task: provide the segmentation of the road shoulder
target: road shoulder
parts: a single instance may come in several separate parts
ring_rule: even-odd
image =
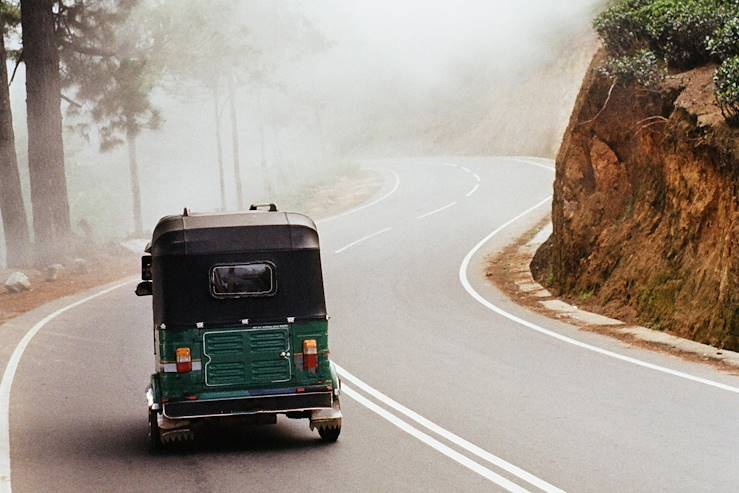
[[[586,295],[580,299],[561,298],[554,292],[536,281],[531,274],[530,265],[535,253],[551,232],[551,223],[549,218],[545,218],[498,252],[488,255],[485,260],[485,278],[518,305],[554,320],[567,323],[582,330],[608,336],[629,345],[679,357],[687,361],[705,364],[733,375],[739,375],[739,353],[724,350],[640,325],[631,320],[620,320],[603,315],[597,308],[589,304]],[[581,305],[586,305],[588,310],[583,309]]]

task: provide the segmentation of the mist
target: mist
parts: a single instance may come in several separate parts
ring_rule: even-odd
[[[273,201],[310,183],[325,180],[358,166],[362,159],[407,156],[482,155],[520,154],[553,157],[561,140],[579,85],[597,44],[589,24],[602,0],[559,1],[377,1],[320,0],[311,2],[252,0],[239,3],[235,15],[223,21],[246,28],[240,32],[259,55],[246,55],[267,72],[268,84],[245,83],[236,87],[241,169],[245,194],[251,202]],[[152,99],[165,121],[160,129],[143,132],[138,139],[144,227],[150,232],[159,216],[180,212],[184,206],[203,212],[221,208],[216,156],[213,101],[208,92],[195,84],[178,84],[175,90],[171,82],[155,88]],[[70,127],[83,116],[65,118],[65,152],[73,229],[83,219],[92,225],[97,241],[127,238],[132,230],[129,174],[125,148],[102,153],[94,131],[85,138]],[[14,124],[25,197],[29,202],[26,147],[24,70],[21,64],[11,88]],[[222,111],[223,157],[225,168],[227,210],[236,208],[230,128],[227,111]],[[208,71],[195,65],[193,71]]]

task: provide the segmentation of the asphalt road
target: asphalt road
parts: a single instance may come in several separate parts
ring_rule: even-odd
[[[739,379],[704,366],[640,349],[551,320],[518,307],[486,282],[481,274],[484,258],[546,215],[553,177],[550,162],[509,158],[388,160],[371,164],[387,177],[385,188],[369,206],[320,223],[333,359],[342,367],[344,428],[337,444],[323,445],[304,421],[281,420],[276,426],[223,430],[193,449],[153,457],[147,452],[144,389],[153,366],[150,300],[136,298],[129,283],[71,308],[42,325],[33,339],[20,339],[44,317],[95,291],[47,306],[7,324],[0,347],[0,363],[17,363],[9,399],[10,447],[0,444],[0,491],[10,491],[9,470],[14,492],[190,491],[205,492],[260,491],[516,491],[625,492],[739,492]],[[8,404],[9,378],[7,370],[0,391],[0,414]],[[519,216],[482,245],[479,241]],[[27,344],[19,361],[18,343]]]

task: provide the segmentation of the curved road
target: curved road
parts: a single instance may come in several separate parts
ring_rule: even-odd
[[[406,491],[733,492],[739,490],[739,378],[666,355],[646,351],[542,317],[516,306],[482,278],[484,258],[546,215],[553,176],[550,162],[537,159],[495,158],[388,160],[368,164],[386,175],[385,189],[368,205],[320,223],[333,359],[343,368],[345,426],[338,443],[324,446],[304,421],[280,420],[279,425],[223,431],[193,449],[157,456],[147,454],[144,388],[153,365],[150,300],[133,297],[132,283],[56,302],[6,324],[0,346],[0,364],[10,363],[0,386],[0,419],[10,421],[0,441],[0,491],[30,492],[175,491],[220,492],[243,491]],[[91,295],[98,295],[57,315],[56,311]]]

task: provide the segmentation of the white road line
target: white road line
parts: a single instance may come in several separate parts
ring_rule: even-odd
[[[370,234],[358,239],[339,249],[334,252],[337,254],[339,254],[352,247],[360,243],[372,238],[381,234],[389,231],[393,228],[388,227]]]
[[[373,397],[414,421],[421,426],[455,444],[463,449],[544,491],[548,493],[564,493],[563,491],[532,474],[483,449],[448,430],[436,424],[404,406],[361,380],[334,362],[337,371],[340,376]]]
[[[459,270],[459,280],[466,291],[477,301],[490,310],[502,316],[527,328],[569,344],[628,363],[676,377],[734,393],[739,394],[739,388],[719,382],[700,377],[654,364],[598,347],[561,334],[552,330],[547,329],[510,313],[504,310],[486,299],[475,290],[470,283],[467,274],[471,259],[484,245],[506,228],[551,200],[550,196],[510,220],[493,231],[472,248],[463,260]]]
[[[514,493],[529,493],[528,491],[507,479],[445,445],[427,434],[407,423],[385,409],[376,404],[355,391],[346,385],[342,385],[342,392],[366,408],[385,419],[396,427],[450,458],[456,462],[480,475],[499,486],[507,491]]]
[[[479,181],[468,193],[467,191],[466,197],[470,197],[471,196],[479,189],[480,185]]]
[[[422,219],[424,218],[440,212],[456,205],[458,203],[455,201],[437,209],[421,215],[416,217],[418,218],[416,219]]]
[[[389,172],[394,178],[394,183],[392,189],[380,197],[368,203],[338,214],[319,220],[315,221],[316,225],[321,224],[338,218],[347,216],[368,208],[373,206],[383,201],[391,196],[398,190],[400,183],[400,179],[398,175],[394,170],[382,168],[377,168]]]
[[[466,167],[462,166],[459,168],[468,173],[472,173],[470,169]]]
[[[516,161],[545,169],[549,171],[555,172],[556,170],[554,167],[546,165],[545,164],[534,161],[528,159],[518,158],[508,158],[515,161]]]
[[[127,280],[70,304],[51,313],[32,326],[19,342],[12,354],[5,369],[0,386],[0,493],[11,493],[10,430],[9,416],[10,400],[10,395],[15,374],[22,356],[27,347],[36,334],[48,323],[63,313],[85,303],[133,282],[133,280]]]
[[[459,165],[451,163],[439,163],[439,165],[444,166],[456,168],[459,168]]]

